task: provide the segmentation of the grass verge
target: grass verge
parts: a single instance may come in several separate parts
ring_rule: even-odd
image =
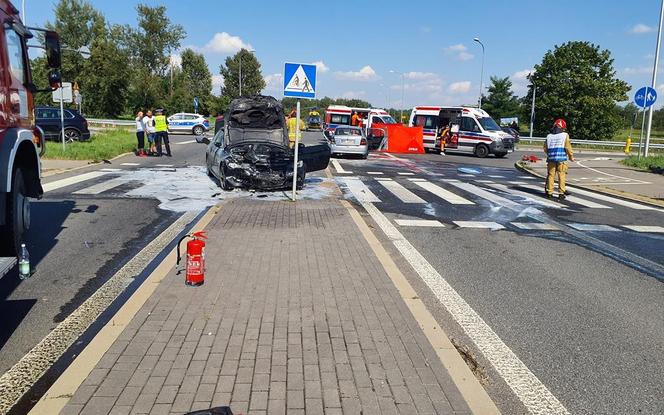
[[[64,152],[61,143],[53,141],[47,142],[46,151],[44,158],[49,159],[86,160],[90,160],[97,162],[105,159],[109,159],[124,153],[134,151],[136,147],[136,140],[135,133],[125,130],[112,130],[93,134],[90,140],[82,142],[75,142],[67,144]]]
[[[636,156],[631,156],[621,161],[625,165],[643,170],[649,171],[660,174],[664,174],[664,155],[654,155],[656,156],[641,157],[641,160]]]

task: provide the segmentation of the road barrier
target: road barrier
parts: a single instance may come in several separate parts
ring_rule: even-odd
[[[572,139],[570,141],[572,145],[585,145],[603,147],[612,147],[625,148],[626,143],[622,141],[602,141],[586,140]],[[542,137],[520,137],[519,145],[525,142],[544,142],[546,138]],[[653,143],[651,142],[649,147],[652,149],[664,149],[664,143]],[[631,144],[632,149],[639,149],[639,143],[633,140]]]

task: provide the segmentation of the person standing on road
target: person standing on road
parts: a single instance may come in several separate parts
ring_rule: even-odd
[[[144,157],[146,156],[144,148],[145,144],[145,133],[144,116],[142,111],[139,111],[135,120],[136,126],[137,148],[136,155],[140,157]]]
[[[289,144],[290,148],[294,148],[296,139],[296,131],[299,120],[300,130],[302,133],[306,127],[302,119],[298,120],[296,110],[292,110],[287,119],[287,124],[289,140]]]
[[[566,131],[566,122],[562,119],[557,119],[554,123],[551,133],[547,135],[544,145],[544,150],[547,155],[547,175],[545,193],[547,198],[553,198],[555,176],[557,173],[558,179],[559,199],[564,200],[568,194],[565,183],[567,170],[567,160],[574,162],[574,158],[569,135]]]
[[[168,134],[168,121],[164,113],[165,111],[160,108],[156,110],[156,114],[157,114],[154,118],[154,123],[155,127],[157,156],[160,157],[162,156],[162,143],[165,144],[166,150],[166,156],[170,157],[172,156],[170,146]]]
[[[154,118],[151,110],[148,110],[146,115],[143,119],[143,123],[145,131],[147,136],[148,144],[149,150],[148,148],[149,155],[156,155],[155,137]]]

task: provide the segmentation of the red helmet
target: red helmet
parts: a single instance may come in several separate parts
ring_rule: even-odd
[[[558,127],[564,130],[566,130],[566,123],[564,119],[556,119],[554,123],[554,127]]]

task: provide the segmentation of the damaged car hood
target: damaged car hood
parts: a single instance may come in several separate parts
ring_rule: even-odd
[[[283,128],[271,129],[247,128],[235,128],[229,127],[228,130],[227,140],[229,146],[233,146],[239,144],[253,142],[259,142],[266,143],[288,147],[288,136]]]

